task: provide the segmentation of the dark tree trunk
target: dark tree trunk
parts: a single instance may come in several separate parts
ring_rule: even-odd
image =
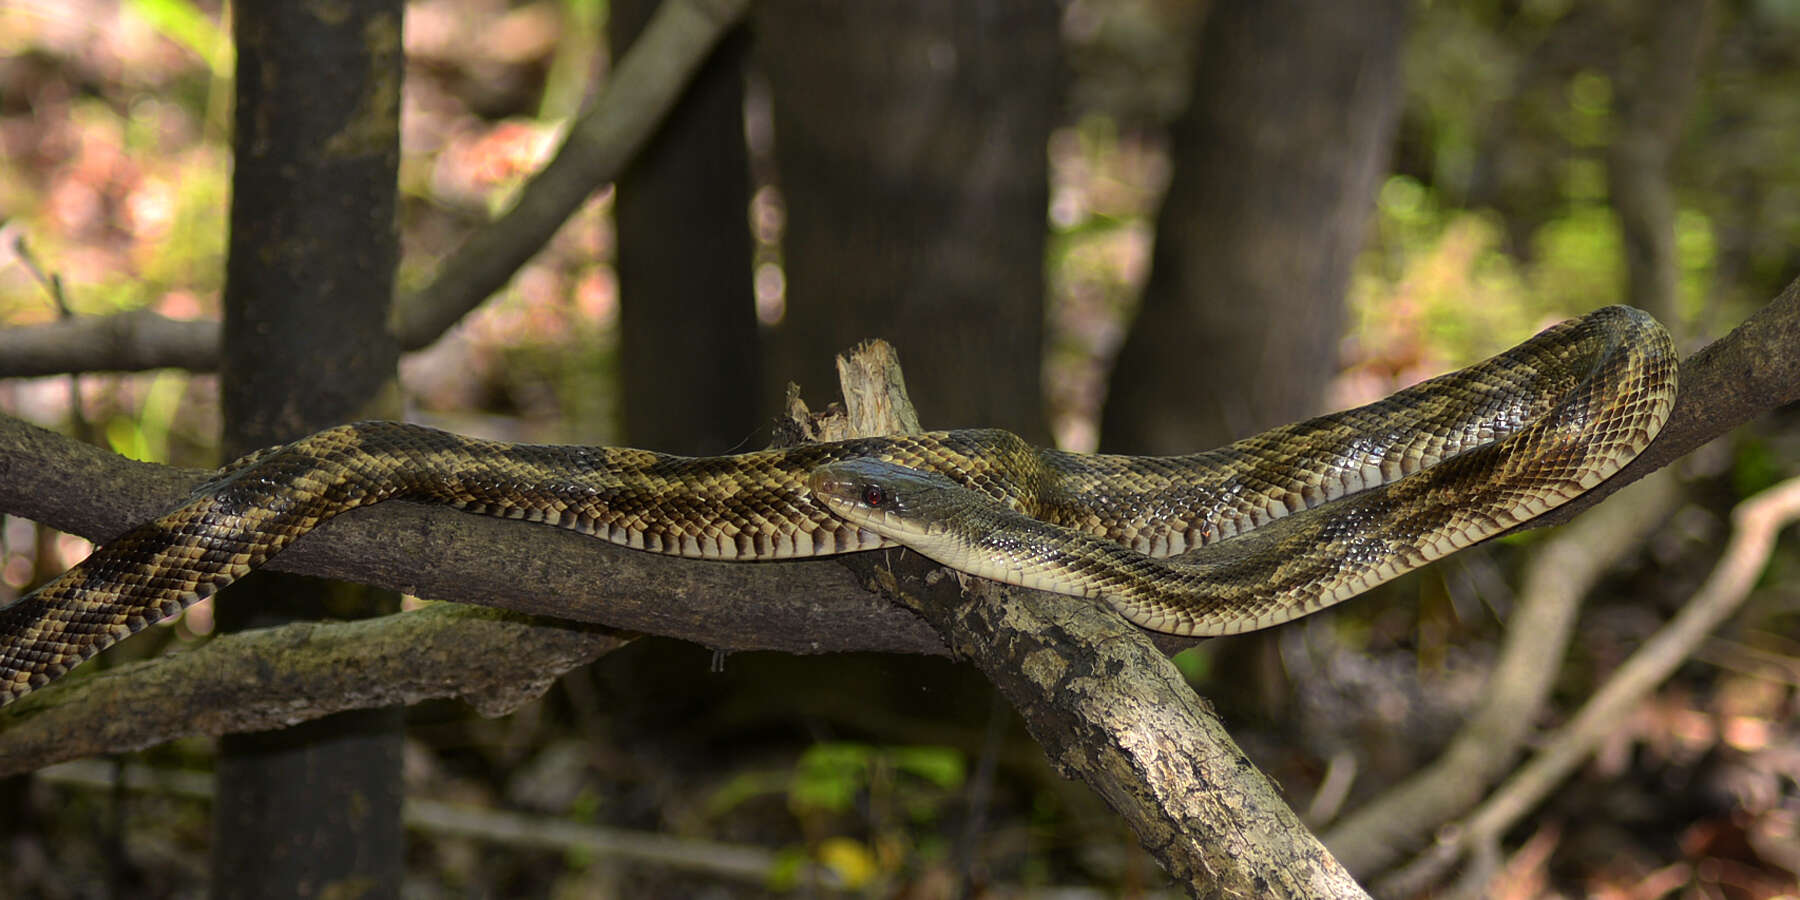
[[[696,455],[721,454],[741,447],[765,420],[761,405],[759,351],[751,276],[751,236],[747,222],[750,188],[742,112],[748,35],[742,26],[726,37],[698,72],[680,102],[618,183],[615,210],[621,302],[621,362],[625,441],[634,445]],[[656,0],[623,0],[612,4],[608,35],[614,59],[622,57],[658,7]]]
[[[864,338],[884,337],[898,348],[922,422],[932,428],[977,425],[1009,426],[1036,440],[1047,435],[1040,390],[1048,139],[1061,94],[1057,5],[1026,0],[842,2],[776,0],[758,7],[759,59],[771,86],[779,179],[788,212],[783,250],[787,280],[787,312],[774,348],[779,380],[796,380],[813,396],[835,383],[832,356]]]
[[[1685,331],[1678,303],[1680,269],[1675,244],[1676,200],[1668,169],[1683,132],[1711,31],[1712,0],[1681,0],[1644,9],[1621,8],[1615,12],[1620,32],[1642,36],[1640,53],[1624,54],[1613,81],[1618,85],[1619,126],[1608,151],[1609,198],[1619,218],[1627,277],[1625,301],[1650,312],[1680,335]]]
[[[1205,449],[1318,411],[1323,388],[1334,370],[1343,317],[1342,302],[1375,188],[1389,149],[1400,98],[1399,58],[1406,3],[1339,4],[1320,0],[1220,0],[1204,24],[1191,104],[1173,129],[1173,177],[1159,215],[1152,271],[1140,314],[1118,358],[1103,416],[1102,442],[1117,452],[1174,453]]]
[[[402,3],[356,3],[329,17],[301,4],[240,5],[234,13],[238,57],[234,175],[222,350],[224,445],[227,458],[357,417],[396,412],[381,400],[391,389],[398,350],[386,327],[398,250],[395,225]],[[222,739],[215,818],[213,894],[220,897],[398,896],[402,871],[400,709],[342,714],[283,731],[232,736]],[[296,577],[259,573],[222,593],[216,614],[222,629],[241,629],[291,618],[352,617],[396,606],[394,595]]]

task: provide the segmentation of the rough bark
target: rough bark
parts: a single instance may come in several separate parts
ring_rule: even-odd
[[[1061,92],[1057,6],[1028,0],[844,3],[819,0],[777,0],[757,7],[758,58],[771,86],[779,177],[787,211],[783,244],[788,310],[773,344],[774,370],[806,387],[831,383],[830,355],[869,337],[880,336],[900,349],[921,418],[939,427],[1005,426],[1038,441],[1048,435],[1039,388],[1044,294],[1045,219],[1048,202],[1047,142]]]
[[[265,568],[356,581],[428,598],[469,603],[679,637],[722,650],[773,650],[802,653],[849,651],[941,652],[941,641],[917,619],[864,592],[838,567],[817,561],[740,564],[686,560],[632,551],[576,533],[404,502],[391,502],[350,512],[322,526],[270,561]],[[210,473],[139,463],[0,415],[0,510],[101,542],[182,503]]]
[[[625,439],[636,446],[692,455],[714,455],[737,448],[762,425],[758,334],[751,277],[751,237],[747,220],[750,189],[742,110],[749,35],[740,25],[718,44],[651,142],[618,181],[614,211],[621,304],[619,345]],[[637,41],[658,4],[650,0],[630,0],[612,4],[606,33],[616,56]]]
[[[1234,751],[1211,740],[1205,712],[1191,699],[1169,708],[1151,729],[1124,728],[1116,710],[1162,711],[1181,682],[1144,655],[1141,634],[1092,604],[1024,591],[979,589],[967,599],[928,564],[902,562],[891,576],[871,553],[856,564],[865,577],[918,603],[923,613],[951,633],[956,651],[981,664],[1022,710],[1058,763],[1078,771],[1126,816],[1172,873],[1192,879],[1195,893],[1231,888],[1253,896],[1272,891],[1350,891],[1335,866],[1287,827],[1282,811],[1265,807],[1256,779],[1239,768]],[[742,640],[794,641],[813,637],[812,651],[869,647],[919,623],[904,613],[844,630],[834,621],[868,596],[840,565],[826,561],[787,565],[708,564],[629,553],[566,532],[396,503],[346,515],[278,557],[362,578],[366,558],[385,547],[396,551],[386,577],[441,575],[440,594],[544,612],[570,599],[556,592],[618,576],[649,597],[633,597],[640,617],[647,605],[670,615],[660,623],[663,632],[696,638],[682,617],[710,609]],[[180,493],[200,476],[131,463],[7,419],[0,419],[0,510],[44,517],[48,522],[112,522],[112,532]],[[1760,412],[1800,398],[1800,354],[1790,336],[1800,331],[1800,281],[1749,322],[1684,365],[1685,398],[1652,453],[1664,463]],[[48,707],[68,708],[56,731],[103,731],[108,710],[88,698],[104,696],[103,678],[67,678],[0,712],[0,772]],[[286,677],[254,702],[298,718],[313,714],[301,698],[317,686]],[[1242,847],[1269,839],[1284,856],[1273,871],[1243,864]],[[188,679],[180,689],[141,701],[191,709],[200,686]],[[620,612],[576,603],[561,607],[565,616],[603,619]],[[808,605],[811,611],[789,620],[764,615],[784,603]],[[465,524],[502,526],[477,540],[456,532]],[[482,573],[508,589],[485,597],[475,583]],[[517,553],[547,548],[539,565],[520,562]],[[709,571],[726,576],[702,591],[691,589]],[[145,674],[180,662],[177,656],[143,664]],[[775,571],[792,576],[774,587],[758,573]],[[137,513],[124,517],[112,512],[116,501]],[[661,568],[663,577],[645,578],[640,567]],[[461,547],[469,558],[433,551]]]
[[[221,374],[224,450],[229,458],[352,419],[396,413],[398,404],[377,402],[391,387],[399,350],[386,326],[398,256],[396,223],[403,2],[362,3],[335,14],[293,3],[240,7],[233,19],[238,62],[231,219],[225,288]],[[401,774],[403,708],[387,706],[348,711],[279,730],[231,733],[221,741],[213,822],[212,891],[218,897],[399,896],[402,875]],[[398,595],[359,586],[259,571],[222,592],[215,618],[221,631],[239,631],[294,619],[353,618],[398,610]]]
[[[1188,686],[1163,651],[1116,613],[1080,599],[981,582],[965,585],[931,563],[914,557],[898,562],[862,558],[851,563],[873,589],[898,597],[945,635],[954,655],[978,666],[1022,715],[1030,732],[1064,776],[1084,780],[1133,828],[1140,842],[1184,889],[1196,897],[1357,897],[1365,894],[1282,800],[1278,791],[1231,740],[1213,709]]]
[[[623,644],[628,639],[604,628],[474,606],[442,604],[385,617],[338,623],[302,622],[221,636],[184,653],[72,676],[83,684],[79,691],[50,689],[22,700],[15,718],[7,727],[0,774],[30,771],[55,762],[140,749],[191,735],[214,736],[277,728],[331,713],[448,698],[464,699],[486,715],[502,715],[539,696],[558,676]],[[163,701],[171,695],[186,697],[180,705]]]
[[[632,445],[688,455],[713,455],[743,449],[765,428],[768,407],[762,402],[760,338],[752,288],[752,236],[748,219],[751,189],[744,115],[746,72],[750,46],[748,27],[739,24],[720,41],[654,137],[617,182],[614,209],[620,300],[618,371],[624,440]],[[713,697],[700,683],[713,676],[705,669],[650,672],[677,649],[651,647],[611,661],[604,671],[586,673],[591,678],[617,677],[633,684],[656,681],[675,693],[688,685],[696,696]],[[657,0],[613,0],[605,30],[615,56],[635,42],[658,5]],[[644,692],[625,695],[610,714],[622,718],[665,704],[667,694]]]
[[[1399,52],[1407,3],[1344,4],[1320,0],[1225,0],[1214,5],[1205,21],[1191,102],[1172,135],[1173,175],[1158,218],[1150,281],[1112,376],[1102,422],[1102,447],[1115,452],[1171,454],[1209,448],[1318,412],[1325,384],[1335,371],[1344,292],[1394,129],[1400,98]]]
[[[418,595],[667,635],[727,650],[768,649],[802,653],[866,650],[941,654],[944,642],[917,618],[870,594],[841,567],[827,560],[753,564],[707,563],[634,552],[561,530],[407,503],[386,503],[348,513],[308,535],[267,564],[270,569],[323,575],[403,590]],[[180,503],[208,473],[137,463],[0,415],[0,510],[101,542]],[[1761,414],[1800,398],[1800,280],[1739,328],[1683,362],[1683,392],[1661,437],[1625,471],[1569,507],[1589,507],[1600,496],[1639,478]],[[29,698],[0,711],[0,760],[9,753],[10,728],[34,702]],[[85,687],[76,676],[33,694],[76,697]],[[1531,525],[1553,524],[1566,518],[1555,510]],[[1161,645],[1167,651],[1192,642],[1172,640]],[[158,702],[186,703],[175,694]]]
[[[1283,802],[1274,787],[1235,746],[1216,715],[1144,633],[1111,610],[1084,599],[1006,587],[961,577],[917,556],[864,554],[844,560],[874,590],[893,596],[928,620],[957,656],[978,666],[1022,715],[1029,730],[1063,774],[1085,780],[1136,832],[1140,841],[1190,894],[1199,897],[1359,897],[1367,896]],[[852,419],[861,425],[849,435],[918,432],[919,426],[897,361],[879,345],[858,352],[854,361],[839,360]]]

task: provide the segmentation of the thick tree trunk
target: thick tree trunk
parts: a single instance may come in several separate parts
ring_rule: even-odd
[[[1316,0],[1220,0],[1205,22],[1191,103],[1173,134],[1174,173],[1158,219],[1152,272],[1140,314],[1119,356],[1103,417],[1102,442],[1107,450],[1135,453],[1180,453],[1209,448],[1319,411],[1322,389],[1334,370],[1343,317],[1342,301],[1392,135],[1400,97],[1399,56],[1406,3],[1341,4]]]
[[[749,34],[740,26],[724,39],[697,73],[681,100],[619,182],[615,209],[621,298],[621,362],[625,441],[632,445],[695,455],[713,455],[739,448],[761,425],[759,346],[751,277],[751,237],[747,220],[750,189],[742,112]],[[658,7],[656,0],[623,0],[613,3],[607,31],[614,59],[623,57]]]
[[[403,68],[401,2],[355,4],[330,17],[296,4],[241,5],[234,16],[238,51],[235,160],[222,353],[224,448],[229,457],[354,418],[398,411],[378,399],[390,391],[399,349],[387,328],[397,254],[395,219],[399,95]],[[398,896],[402,872],[400,708],[342,713],[283,731],[233,735],[221,741],[215,821],[213,894],[220,897]],[[222,594],[216,612],[221,629],[237,630],[291,618],[352,617],[396,606],[395,595],[286,575],[259,573]]]
[[[771,85],[779,175],[788,215],[783,249],[787,281],[787,313],[775,346],[776,375],[813,392],[836,381],[828,366],[833,355],[868,337],[884,337],[899,349],[921,419],[940,427],[983,425],[1010,427],[1036,440],[1047,436],[1040,391],[1048,136],[1061,97],[1057,6],[1028,0],[939,0],[861,3],[776,0],[757,8],[759,58]]]

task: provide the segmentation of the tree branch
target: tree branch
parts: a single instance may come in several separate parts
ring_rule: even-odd
[[[163,368],[179,368],[194,371],[214,371],[217,367],[221,324],[211,320],[174,320],[144,308],[111,315],[59,319],[48,323],[0,329],[0,377],[30,377],[101,370],[139,371]]]
[[[975,664],[1020,712],[1034,738],[1064,776],[1081,778],[1121,815],[1176,882],[1196,896],[1293,897],[1359,897],[1366,896],[1232,740],[1208,702],[1198,696],[1149,637],[1112,610],[1083,599],[974,580],[966,588],[939,567],[917,557],[880,565],[868,553],[850,562],[874,588],[895,596],[920,613],[951,642],[954,654]]]
[[[629,551],[570,532],[406,503],[385,503],[346,514],[302,539],[270,563],[270,568],[372,583],[427,596],[688,639],[724,649],[771,649],[792,652],[878,651],[944,653],[944,641],[919,619],[874,596],[845,568],[827,561],[745,564],[684,560]],[[102,541],[179,503],[208,473],[132,462],[7,417],[0,417],[0,512],[22,515]],[[1800,352],[1792,340],[1800,287],[1792,286],[1744,326],[1690,359],[1683,369],[1685,387],[1671,424],[1678,439],[1652,445],[1663,448],[1661,463],[1767,409],[1789,401],[1797,391]],[[1142,704],[1142,693],[1101,701],[1096,681],[1122,681],[1110,672],[1140,665],[1137,632],[1115,633],[1060,612],[1036,613],[1034,627],[1079,631],[1109,669],[1051,677],[1028,651],[1042,638],[967,621],[958,648],[982,664],[1041,730],[1057,727],[1035,708],[1086,704],[1078,719],[1104,714],[1107,702]],[[1207,822],[1199,811],[1229,800],[1204,788],[1223,783],[1206,776],[1156,795],[1132,780],[1133,769],[1166,776],[1168,760],[1137,738],[1088,724],[1118,738],[1094,759],[1108,773],[1098,787],[1132,819],[1172,872],[1223,872],[1185,813],[1144,812],[1169,803]],[[103,729],[108,714],[82,702],[92,678],[73,683],[57,703],[84,710],[59,728],[74,731]],[[287,679],[269,686],[256,703],[291,712],[311,689]],[[10,755],[21,723],[26,700],[0,712],[0,759]],[[1060,765],[1074,766],[1085,743],[1045,730],[1040,735]],[[1192,762],[1191,773],[1235,771],[1235,757],[1226,752],[1211,763]],[[1008,591],[1027,598],[1012,608],[1052,610],[1059,601],[1030,592]],[[1196,707],[1172,707],[1176,733],[1188,728]],[[1280,820],[1229,830],[1230,835],[1280,831]],[[190,707],[179,693],[143,700]],[[460,625],[438,619],[432,626],[454,636]],[[122,735],[117,746],[141,745]],[[998,615],[973,609],[965,617]]]
[[[0,777],[71,759],[139,749],[188,735],[218,735],[277,728],[341,711],[413,703],[436,698],[463,698],[487,716],[504,714],[541,694],[558,676],[623,644],[627,639],[600,628],[472,606],[436,605],[406,613],[344,623],[301,623],[219,636],[192,650],[98,671],[83,670],[28,696],[6,710],[0,741]]]
[[[472,236],[443,266],[429,286],[397,303],[395,332],[404,352],[424,348],[506,282],[530,259],[598,187],[615,179],[652,134],[679,97],[694,72],[724,33],[744,15],[749,0],[673,0],[663,4],[612,75],[595,104],[578,118],[556,156],[523,187],[513,208]]]
[[[1509,530],[1506,534],[1566,522],[1628,484],[1638,480],[1735,428],[1769,411],[1800,400],[1800,279],[1794,281],[1732,332],[1685,359],[1680,370],[1680,389],[1671,417],[1658,437],[1642,454],[1601,485],[1549,513]]]
[[[1387,866],[1445,822],[1468,811],[1511,766],[1548,700],[1584,596],[1614,561],[1636,550],[1681,499],[1670,471],[1661,468],[1627,490],[1625,496],[1577,518],[1535,550],[1526,566],[1520,597],[1482,702],[1436,761],[1364,806],[1325,835],[1328,845],[1353,872],[1366,876]],[[1621,125],[1608,148],[1610,198],[1619,216],[1627,265],[1629,301],[1675,327],[1676,287],[1679,271],[1675,250],[1674,204],[1665,167],[1678,142],[1705,43],[1710,0],[1682,0],[1638,17],[1651,34],[1650,51],[1633,78],[1621,78]]]
[[[1493,782],[1505,774],[1531,735],[1558,676],[1583,597],[1617,560],[1638,549],[1682,497],[1669,471],[1663,469],[1626,490],[1620,497],[1579,518],[1535,549],[1527,563],[1515,613],[1509,620],[1505,640],[1481,702],[1436,761],[1367,803],[1323,835],[1325,842],[1351,871],[1366,877],[1388,866],[1442,825],[1479,802]]]
[[[539,816],[410,796],[405,802],[403,816],[407,828],[441,837],[458,837],[523,849],[578,853],[641,864],[662,866],[765,887],[782,875],[783,861],[779,853],[759,847],[582,824],[558,816]],[[38,774],[46,782],[103,791],[125,789],[212,803],[215,797],[212,777],[197,772],[160,770],[137,764],[119,768],[97,761],[62,764]],[[831,869],[807,862],[786,875],[799,883],[842,887],[842,880]]]
[[[844,560],[872,589],[897,598],[930,622],[958,657],[975,663],[1020,712],[1034,738],[1064,775],[1081,778],[1124,818],[1169,873],[1195,895],[1315,898],[1366,896],[1236,746],[1217,717],[1146,634],[1111,609],[1087,599],[1010,587],[960,576],[916,555],[895,566],[892,559],[903,554],[884,554],[885,567],[870,553]],[[864,433],[915,433],[920,430],[897,360],[885,344],[875,342],[838,361],[850,418]]]
[[[673,0],[665,3],[617,67],[594,104],[578,116],[554,158],[522,187],[513,207],[479,229],[443,263],[430,285],[397,300],[392,326],[404,353],[425,347],[510,280],[597,188],[615,179],[649,139],[712,47],[744,14],[749,0]],[[217,321],[179,321],[145,310],[0,330],[0,377],[23,377],[93,371],[135,371],[160,368],[212,371],[218,367],[221,328]]]
[[[1458,827],[1446,829],[1435,846],[1386,880],[1383,894],[1412,895],[1436,880],[1466,853],[1497,841],[1504,832],[1538,804],[1586,758],[1632,709],[1699,649],[1715,629],[1737,610],[1768,563],[1778,532],[1800,518],[1800,480],[1787,480],[1740,503],[1731,516],[1736,527],[1720,559],[1706,580],[1679,613],[1626,660],[1568,723],[1550,736],[1530,762],[1516,772]]]
[[[943,653],[942,644],[922,622],[861,589],[841,567],[819,560],[746,564],[682,559],[632,551],[576,533],[515,521],[468,515],[449,508],[392,501],[353,511],[312,532],[271,561],[266,568],[371,584],[417,595],[677,637],[726,650],[777,650],[802,653],[859,651]],[[0,513],[19,515],[101,542],[180,504],[210,473],[134,462],[0,415]]]

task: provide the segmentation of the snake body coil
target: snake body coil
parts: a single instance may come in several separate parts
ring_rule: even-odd
[[[1676,390],[1676,362],[1669,336],[1652,318],[1628,307],[1609,307],[1554,327],[1486,362],[1433,379],[1367,406],[1288,425],[1209,452],[1162,458],[1075,454],[1032,447],[1007,431],[971,430],[852,440],[721,457],[685,458],[633,449],[496,443],[400,423],[367,422],[337,427],[244,458],[226,467],[182,506],[109,542],[78,566],[0,611],[0,706],[43,685],[104,648],[241,578],[329,517],[390,498],[447,504],[472,512],[557,525],[651,552],[733,561],[806,557],[906,544],[945,564],[1004,581],[1106,599],[1140,626],[1181,634],[1221,634],[1261,628],[1317,610],[1555,507],[1604,480],[1647,446],[1670,414]],[[867,504],[869,489],[924,504],[925,513]]]

